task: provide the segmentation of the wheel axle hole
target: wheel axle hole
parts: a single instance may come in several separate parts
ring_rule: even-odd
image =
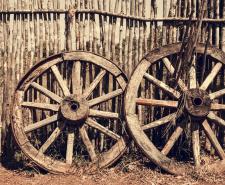
[[[70,107],[72,111],[76,112],[79,108],[79,103],[74,101],[73,103],[72,101]]]
[[[193,102],[195,106],[199,106],[203,104],[203,100],[201,98],[197,97],[198,98],[194,98],[193,101]]]

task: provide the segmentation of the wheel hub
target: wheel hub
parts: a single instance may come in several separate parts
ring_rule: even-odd
[[[71,96],[66,96],[63,100],[60,105],[60,114],[62,118],[68,121],[73,124],[78,124],[83,123],[84,120],[88,117],[89,113],[89,106],[87,100],[81,96],[77,95],[69,95]]]
[[[209,112],[210,111],[210,107],[211,101],[209,96],[207,92],[203,90],[199,89],[190,89],[184,94],[186,94],[186,98],[185,107],[188,113],[195,117],[202,117],[206,116]]]

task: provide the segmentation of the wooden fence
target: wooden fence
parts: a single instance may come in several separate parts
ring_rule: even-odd
[[[2,141],[6,141],[7,131],[10,125],[10,107],[12,100],[14,90],[20,78],[24,75],[27,70],[42,58],[66,50],[85,50],[94,52],[111,59],[120,66],[129,77],[133,69],[140,59],[149,51],[153,48],[170,43],[173,43],[181,40],[191,11],[195,10],[193,22],[199,13],[200,0],[112,0],[26,0],[0,0],[0,73],[1,77],[0,86],[0,113],[2,125]],[[208,0],[207,13],[204,19],[202,29],[200,42],[205,42],[209,34],[211,44],[225,50],[225,29],[224,25],[225,17],[225,2],[222,0]]]

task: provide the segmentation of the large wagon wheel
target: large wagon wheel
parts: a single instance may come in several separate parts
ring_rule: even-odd
[[[189,79],[186,81],[179,79],[176,84],[170,79],[175,70],[175,64],[181,45],[179,44],[173,44],[155,50],[151,52],[143,58],[134,71],[128,84],[125,99],[125,113],[127,122],[133,138],[148,158],[165,170],[171,173],[176,174],[184,173],[191,162],[194,162],[197,168],[207,165],[208,169],[218,169],[223,170],[225,166],[224,160],[225,156],[223,148],[223,130],[225,125],[224,114],[225,107],[224,102],[225,93],[224,84],[224,75],[225,53],[212,47],[207,48],[206,62],[204,66],[203,62],[205,57],[204,52],[205,48],[204,45],[198,45],[195,57],[195,66],[192,66],[189,72]],[[212,145],[210,147],[215,149],[217,155],[209,157],[210,161],[206,162],[208,152],[204,150],[207,143]],[[185,159],[184,164],[179,162]],[[205,73],[202,66],[206,67]],[[185,151],[181,149],[190,149]],[[204,76],[202,77],[202,71]]]
[[[126,78],[122,71],[113,63],[104,58],[88,52],[76,51],[58,54],[48,58],[40,62],[31,69],[20,82],[15,92],[13,108],[13,122],[12,127],[15,138],[19,146],[28,158],[32,160],[41,167],[53,173],[72,173],[76,169],[77,165],[84,165],[89,169],[93,169],[105,167],[110,165],[118,159],[123,153],[125,149],[125,143],[122,137],[122,124],[120,120],[120,115],[122,108],[122,95],[126,86]]]

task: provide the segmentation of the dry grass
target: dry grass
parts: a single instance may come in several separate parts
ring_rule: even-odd
[[[187,185],[196,184],[209,185],[224,184],[225,178],[225,173],[222,174],[210,173],[206,171],[198,171],[190,170],[186,175],[182,176],[174,176],[164,173],[163,173],[156,169],[151,169],[151,167],[147,167],[140,162],[140,160],[135,160],[127,158],[121,161],[114,167],[108,169],[102,170],[92,173],[85,172],[85,170],[81,168],[73,175],[62,175],[42,174],[39,170],[32,168],[32,170],[28,169],[10,170],[0,167],[0,184],[3,185],[7,184],[28,185],[32,184],[39,185],[55,185],[59,184],[61,185],[65,184],[70,185],[70,184],[89,185],[99,184],[100,185],[127,185],[125,184],[134,185],[145,184],[156,185],[160,184],[165,185],[180,185],[178,184]]]

